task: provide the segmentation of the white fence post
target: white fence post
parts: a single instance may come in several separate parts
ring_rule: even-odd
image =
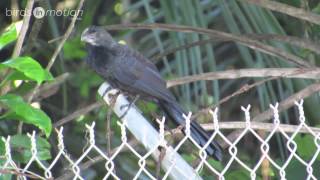
[[[135,137],[149,152],[153,151],[152,154],[157,161],[160,153],[157,148],[159,144],[160,137],[161,137],[157,130],[154,129],[141,113],[134,105],[127,111],[127,107],[121,108],[122,107],[129,104],[128,100],[121,94],[117,98],[115,103],[113,107],[112,106],[113,110],[118,117],[121,117],[126,111],[126,115],[121,119],[126,124],[127,128]],[[161,162],[165,172],[169,172],[169,176],[174,179],[202,179],[191,166],[176,152],[174,150],[171,146],[167,146],[164,158]],[[110,105],[111,97],[110,99],[109,95],[113,95],[117,92],[116,88],[107,92],[103,97],[106,102]],[[98,91],[100,95],[103,95],[110,86],[107,82],[101,85]]]

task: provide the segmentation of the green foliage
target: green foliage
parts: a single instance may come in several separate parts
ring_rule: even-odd
[[[72,79],[72,82],[71,82],[73,86],[80,90],[80,95],[83,97],[88,97],[90,92],[91,92],[90,89],[99,85],[103,82],[102,78],[96,74],[96,73],[85,68],[86,69],[79,69],[75,74]]]
[[[0,50],[5,47],[5,46],[9,44],[17,39],[18,35],[16,28],[16,24],[11,24],[0,37]]]
[[[312,159],[315,154],[317,150],[316,141],[315,143],[315,138],[314,138],[310,135],[304,135],[298,134],[295,139],[294,139],[297,144],[297,150],[299,155],[305,159]],[[317,159],[320,160],[320,156],[318,155]],[[320,144],[319,140],[317,143]]]
[[[293,158],[288,165],[289,166],[285,169],[286,171],[286,178],[292,180],[297,180],[306,179],[307,175],[306,166],[305,166],[300,162],[294,158]],[[313,171],[313,175],[317,178],[319,178],[320,176],[320,170],[319,172],[320,167],[320,163],[319,161],[315,161],[312,165]]]
[[[318,5],[312,9],[313,12],[319,14],[320,14],[320,3],[318,3]]]
[[[226,179],[229,180],[240,179],[238,180],[250,179],[250,175],[248,171],[244,170],[234,170],[230,172],[231,173],[226,174]]]
[[[22,73],[25,77],[30,78],[30,79],[35,81],[39,84],[46,80],[53,80],[51,73],[41,67],[41,66],[37,61],[30,57],[18,57],[16,58],[10,59],[0,64],[0,66],[3,66],[12,68]],[[18,78],[25,79],[20,75],[16,76],[13,77]]]
[[[5,94],[7,95],[0,96],[0,104],[2,104],[8,108],[10,110],[6,114],[0,117],[2,119],[16,119],[26,123],[31,124],[36,126],[45,132],[45,133],[48,138],[50,134],[52,129],[51,120],[42,110],[38,109],[37,109],[33,107],[27,103],[19,96],[11,94]]]
[[[65,60],[81,59],[85,57],[86,53],[84,50],[82,43],[80,41],[80,37],[73,39],[66,41],[66,42],[63,47],[64,57]]]
[[[64,45],[63,49],[51,71],[57,74],[67,72],[72,73],[72,79],[62,85],[60,90],[51,98],[45,100],[44,106],[54,119],[59,119],[86,105],[99,98],[95,98],[97,87],[104,81],[94,72],[89,70],[83,61],[76,61],[85,57],[83,45],[79,40],[79,35],[84,28],[92,24],[102,25],[132,22],[138,23],[157,22],[184,25],[214,29],[239,35],[246,34],[277,34],[308,38],[314,41],[318,41],[320,29],[318,26],[281,13],[275,13],[264,8],[239,1],[208,0],[204,1],[162,0],[158,2],[146,0],[131,1],[127,4],[121,1],[114,1],[106,6],[101,10],[102,5],[107,4],[102,0],[98,0],[93,3],[86,3],[84,14],[76,24],[73,34]],[[51,131],[51,121],[41,110],[31,107],[18,96],[11,97],[12,93],[24,96],[34,89],[34,83],[29,81],[40,83],[53,79],[50,73],[43,69],[35,59],[50,59],[52,52],[56,47],[56,43],[45,43],[49,39],[58,38],[65,30],[71,17],[58,19],[54,17],[45,17],[47,27],[43,25],[35,43],[34,50],[24,54],[29,57],[11,59],[0,66],[0,93],[10,85],[10,94],[1,96],[0,104],[6,107],[0,112],[10,111],[1,116],[0,132],[4,134],[3,130],[11,124],[6,120],[15,119],[35,125],[44,131]],[[180,50],[155,63],[161,72],[163,77],[170,79],[207,72],[221,71],[228,69],[247,68],[292,67],[282,59],[249,48],[238,43],[219,41],[214,41],[208,44]],[[201,108],[213,105],[224,97],[231,94],[248,82],[252,83],[262,79],[247,78],[240,80],[200,81],[172,88],[177,98],[189,110],[196,111]],[[269,108],[269,104],[284,99],[313,82],[304,80],[282,79],[265,83],[250,91],[242,94],[240,99],[234,97],[226,106],[222,107],[221,119],[233,119],[238,116],[239,105],[245,100],[253,100],[256,105],[261,105],[256,110],[260,112]],[[149,58],[164,51],[203,39],[209,38],[195,33],[167,32],[158,30],[146,31],[124,29],[110,32],[116,37],[120,35],[122,39],[128,38],[130,46],[140,51]],[[66,132],[70,140],[84,132],[84,124],[96,121],[97,144],[105,146],[106,108],[100,108],[77,118],[71,125],[73,130]],[[307,61],[312,61],[319,65],[319,57],[312,51],[302,48],[294,47],[279,40],[264,40],[260,42],[302,57]],[[308,161],[317,150],[312,136],[304,136],[298,135],[295,139],[298,146],[297,153]],[[30,141],[23,137],[12,139],[14,143],[14,158],[25,163],[30,146]],[[319,124],[317,107],[319,103],[319,95],[309,98],[310,102],[306,101],[305,105],[307,120],[313,124]],[[17,27],[13,23],[0,37],[0,50],[7,51],[6,47],[17,39]],[[281,0],[281,2],[319,14],[320,4],[315,0],[307,4],[300,0]],[[306,174],[301,173],[306,167],[295,161],[288,166],[287,179],[304,179]],[[250,179],[250,174],[236,163],[232,165],[232,170],[226,172],[226,179]],[[120,129],[116,122],[117,117],[112,116],[111,126],[112,132],[112,145],[116,142],[120,142]],[[149,102],[139,104],[145,116],[158,112],[158,105]],[[79,142],[65,144],[75,150],[69,154],[77,154],[86,140],[79,138]],[[238,157],[245,160],[251,167],[256,164],[250,155],[240,151]],[[136,163],[130,155],[124,155],[117,160],[121,163],[125,160],[130,167]],[[196,162],[197,158],[194,154],[183,154],[184,158],[190,163]],[[285,142],[278,138],[278,152],[286,152]],[[222,163],[208,159],[209,164],[222,171]],[[290,115],[285,111],[281,116],[282,123],[289,123]],[[32,119],[28,119],[32,111],[40,111],[45,118],[37,115]],[[11,87],[14,80],[25,80],[22,86]],[[122,169],[118,174],[135,174],[135,170]],[[203,171],[204,179],[214,179],[209,172]],[[319,173],[315,171],[319,166],[319,156],[314,165],[314,172],[319,177]],[[4,68],[12,68],[6,76],[2,78]],[[203,116],[203,122],[211,122],[211,116]],[[18,7],[25,7],[27,1],[20,1]],[[11,126],[7,132],[15,132],[17,126]],[[4,148],[2,141],[0,141],[0,151],[3,156]],[[23,48],[27,47],[29,43],[27,34]],[[47,151],[42,160],[50,159]],[[97,170],[95,179],[101,179]],[[279,162],[286,160],[284,155]],[[46,151],[51,147],[43,147]],[[52,7],[58,7],[54,2]],[[269,173],[272,179],[274,173]],[[94,168],[90,167],[89,172]]]
[[[11,154],[13,155],[13,159],[15,162],[26,163],[30,160],[32,155],[31,150],[31,142],[30,138],[26,135],[15,135],[10,137],[10,144]],[[46,160],[51,159],[51,155],[50,151],[51,147],[50,143],[45,139],[37,136],[36,138],[37,156],[40,160]],[[5,146],[3,141],[0,141],[0,146],[1,152],[0,150],[1,155],[4,155],[4,148]]]

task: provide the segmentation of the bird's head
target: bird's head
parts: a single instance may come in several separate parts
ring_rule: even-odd
[[[118,43],[114,41],[112,37],[105,29],[105,28],[97,26],[90,26],[83,31],[81,37],[81,41],[93,46],[103,46],[109,48],[115,47],[114,46]]]

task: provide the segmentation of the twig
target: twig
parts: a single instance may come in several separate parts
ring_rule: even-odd
[[[11,0],[11,10],[15,11],[18,10],[19,10],[19,5],[18,0]],[[12,13],[11,19],[12,17],[12,22],[15,22],[19,20],[19,15],[16,13]]]
[[[320,91],[320,83],[316,83],[311,85],[310,85],[307,87],[296,93],[292,95],[286,99],[280,102],[279,105],[278,109],[279,113],[293,106],[296,100],[303,99],[312,95],[315,93]],[[269,109],[251,119],[253,120],[251,121],[258,121],[260,122],[265,121],[268,119],[272,118],[273,114],[273,110],[271,109]],[[229,139],[232,141],[236,139],[241,132],[242,131],[235,131],[228,135],[228,139]]]
[[[50,71],[51,68],[60,52],[64,44],[69,37],[75,25],[77,18],[85,0],[81,0],[78,5],[76,13],[73,17],[70,24],[67,29],[61,41],[58,45],[53,54],[46,68],[46,70]],[[28,102],[31,102],[34,96],[37,92],[40,86],[39,84],[34,88],[33,92],[28,99]]]
[[[309,39],[292,36],[281,35],[275,34],[247,34],[249,35],[244,35],[246,36],[260,41],[263,40],[273,40],[287,43],[305,49],[307,49],[311,50],[315,53],[320,54],[319,48],[320,50],[320,44],[316,42],[314,42]]]
[[[35,43],[41,29],[43,22],[44,22],[44,18],[39,18],[41,19],[35,19],[35,20],[32,26],[31,31],[29,34],[29,38],[28,36],[27,42],[28,44],[26,46],[24,53],[27,54],[31,51],[34,46]],[[44,1],[39,1],[42,2]]]
[[[98,155],[97,156],[79,165],[80,169],[83,170],[87,169],[96,164],[102,161],[103,161],[107,160],[103,157],[104,156]],[[55,179],[58,180],[66,180],[71,179],[72,175],[73,177],[73,172],[64,172],[63,175]],[[138,141],[134,139],[128,142],[128,144],[133,148],[138,145]],[[128,147],[126,146],[124,146],[121,150],[120,152],[124,152],[128,150]],[[118,147],[111,150],[111,155],[115,153],[118,149],[120,147]],[[70,171],[69,169],[68,171]]]
[[[160,180],[161,179],[160,175],[161,171],[161,167],[162,161],[165,155],[165,148],[161,147],[158,148],[161,148],[160,151],[159,157],[157,162],[156,163],[156,179]]]
[[[50,44],[60,40],[64,37],[62,36],[58,37],[57,37],[48,41],[48,44]]]
[[[109,25],[104,28],[109,30],[132,29],[159,29],[167,31],[183,32],[188,33],[197,33],[209,36],[213,38],[221,38],[240,43],[252,49],[274,56],[278,57],[286,61],[297,65],[301,67],[308,67],[310,68],[315,66],[299,57],[287,52],[283,50],[272,46],[266,45],[258,41],[251,38],[239,35],[236,35],[224,32],[214,30],[210,29],[195,27],[180,25],[166,24],[154,23],[151,24],[127,24]]]
[[[248,91],[268,81],[273,80],[279,78],[277,77],[270,77],[272,78],[263,79],[265,80],[258,81],[254,83],[249,85],[247,84],[243,86],[235,92],[230,95],[225,97],[222,99],[215,105],[210,109],[215,109],[215,108],[220,106],[222,104],[226,102],[232,98]]]
[[[0,175],[9,174],[20,176],[27,177],[31,179],[47,179],[39,175],[34,173],[34,172],[27,171],[26,173],[18,172],[21,170],[22,172],[22,169],[18,168],[20,169],[0,169]]]
[[[277,77],[270,77],[272,78],[263,79],[265,80],[258,81],[254,83],[249,85],[247,84],[243,86],[239,89],[230,95],[227,96],[222,99],[217,103],[215,104],[200,110],[192,116],[192,119],[196,119],[200,114],[206,114],[212,109],[214,109],[218,107],[222,104],[226,102],[232,98],[248,91],[268,81],[273,80],[279,78]]]
[[[82,115],[86,114],[91,111],[102,106],[105,103],[101,102],[96,102],[92,104],[80,109],[65,117],[59,120],[55,123],[53,125],[54,128],[56,128],[65,124]]]
[[[315,53],[320,54],[320,44],[314,42],[309,40],[309,39],[302,38],[291,36],[272,34],[250,34],[246,35],[242,35],[256,40],[272,40],[284,42],[293,45],[297,46],[301,48],[308,49],[312,50]],[[151,61],[155,62],[168,55],[184,49],[187,49],[196,46],[200,46],[208,43],[220,41],[227,42],[231,40],[216,38],[214,39],[209,39],[201,40],[190,43],[164,51],[163,53],[151,57]]]
[[[81,9],[82,9],[83,4],[85,0],[81,0],[78,5],[76,12],[77,12],[75,16],[73,16],[72,20],[61,41],[56,49],[49,62],[46,68],[49,71],[54,63],[58,55],[63,47],[64,44],[69,37],[72,32],[72,31],[74,27],[78,17]]]
[[[17,42],[15,45],[14,52],[13,50],[12,58],[16,58],[16,57],[20,56],[20,55],[22,48],[23,43],[25,38],[25,36],[29,27],[29,23],[31,18],[31,15],[26,15],[25,17],[24,15],[22,27],[20,32],[19,35]],[[33,7],[34,1],[35,0],[28,0],[28,2],[25,9],[25,12],[31,12]],[[19,122],[17,130],[18,134],[21,134],[22,130],[23,122]],[[10,70],[5,73],[6,74],[5,76],[9,74],[10,72]]]
[[[215,41],[218,41],[214,39],[207,39],[205,40],[201,40],[186,44],[172,49],[167,50],[160,54],[156,55],[155,56],[150,58],[153,62],[157,61],[164,57],[168,55],[184,49],[187,49],[195,46],[199,46],[205,44]]]
[[[270,176],[270,163],[268,159],[268,158],[265,157],[262,162],[261,165],[261,172],[262,178],[263,180],[267,180],[271,179]],[[266,139],[267,135],[265,131],[259,130],[258,129],[258,134],[262,139]],[[261,152],[260,154],[263,158],[264,153],[265,152]],[[270,153],[269,151],[268,153]]]
[[[48,82],[42,85],[36,93],[35,92],[34,98],[36,101],[40,101],[38,100],[41,99],[51,96],[49,95],[52,95],[52,91],[54,91],[56,89],[70,77],[70,74],[68,73],[64,73],[55,78],[53,82]],[[32,92],[29,92],[29,93],[25,95],[25,99],[26,98],[30,96]],[[42,95],[46,94],[45,97]],[[41,98],[37,98],[40,96],[41,96]]]
[[[316,79],[320,79],[320,68],[254,68],[252,69],[247,69],[229,70],[218,72],[214,72],[204,73],[196,75],[187,76],[167,81],[167,87],[170,87],[202,80],[206,80],[229,79],[235,79],[249,77],[278,77],[293,78]]]
[[[320,15],[303,10],[305,9],[293,7],[279,2],[267,0],[239,0],[239,1],[253,4],[275,11],[282,13],[301,19],[320,25]]]
[[[31,15],[25,15],[23,19],[23,22],[21,30],[19,34],[19,36],[16,44],[15,45],[14,50],[12,56],[14,58],[19,56],[21,52],[22,47],[25,37],[26,34],[29,27],[29,23],[31,18]],[[28,0],[28,2],[25,9],[25,12],[31,12],[33,7],[34,1],[35,0]]]
[[[111,154],[111,128],[112,112],[113,112],[111,108],[108,108],[107,112],[106,125],[106,133],[107,149],[107,155],[110,156]]]
[[[231,129],[229,130],[236,129],[242,129],[246,128],[247,125],[246,122],[233,121],[229,121],[227,122],[219,122],[219,129],[224,129],[226,130]],[[260,130],[270,132],[274,130],[275,129],[275,125],[272,123],[268,123],[256,122],[252,120],[250,123],[250,127],[255,130]],[[288,133],[293,133],[297,130],[298,126],[296,125],[280,124],[279,127],[281,129],[285,132]],[[202,127],[206,130],[214,130],[214,127],[212,123],[207,123],[209,124],[201,124]],[[307,128],[303,127],[299,130],[299,133],[306,133],[310,134],[310,133]],[[309,128],[315,133],[320,133],[320,128],[312,127]],[[276,131],[279,132],[279,129]]]

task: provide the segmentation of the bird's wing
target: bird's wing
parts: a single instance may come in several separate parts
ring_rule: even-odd
[[[166,82],[163,80],[155,66],[152,63],[145,59],[143,59],[144,57],[136,53],[129,53],[116,60],[116,61],[120,62],[113,68],[113,76],[119,84],[122,87],[130,92],[163,100],[170,101],[174,101],[175,99],[168,89],[166,87]]]

